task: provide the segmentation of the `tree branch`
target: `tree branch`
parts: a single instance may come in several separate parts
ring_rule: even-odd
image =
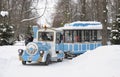
[[[34,20],[40,18],[45,14],[47,6],[47,0],[46,0],[45,7],[43,12],[42,15],[41,15],[37,17],[33,17],[28,19],[24,19],[20,21],[23,22]]]

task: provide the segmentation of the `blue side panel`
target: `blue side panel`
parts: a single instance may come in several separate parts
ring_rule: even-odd
[[[69,51],[72,51],[73,48],[71,43],[69,46]]]
[[[64,51],[68,51],[68,44],[64,44]]]
[[[103,46],[101,45],[103,44],[100,43],[96,44],[96,47]]]
[[[90,44],[90,50],[93,50],[95,48],[95,44]]]
[[[74,51],[78,51],[78,44],[74,44]]]
[[[77,54],[80,54],[87,52],[86,51],[95,49],[97,47],[101,46],[101,43],[74,43],[70,44],[72,43],[66,43],[68,44],[64,44],[63,49],[64,52],[70,51],[71,53],[79,55]]]
[[[60,50],[64,51],[64,44],[62,43],[59,45],[60,49]]]
[[[81,49],[80,53],[83,53],[87,51],[87,44],[81,44]]]
[[[82,44],[79,44],[79,50],[80,52],[79,53],[81,54],[85,52],[86,52],[86,47],[83,51],[82,48]],[[83,46],[85,46],[84,44]]]
[[[90,50],[90,44],[87,44],[87,50]]]
[[[64,51],[64,44],[62,43],[60,44],[56,44],[55,49],[57,51],[61,50]]]
[[[32,37],[37,38],[37,36],[38,26],[33,26],[33,30],[34,36]]]
[[[81,51],[82,50],[81,45],[80,43],[79,45],[79,50]]]
[[[59,45],[57,43],[55,46],[55,50],[58,51],[59,49]]]
[[[60,59],[64,58],[64,53],[61,53],[57,55],[57,58]]]
[[[86,48],[87,50],[86,44],[82,44],[82,51],[86,51]]]
[[[76,54],[80,53],[79,48],[79,44],[74,44],[74,54]]]

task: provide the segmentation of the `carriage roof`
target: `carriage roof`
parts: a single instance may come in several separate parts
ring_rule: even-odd
[[[37,30],[39,31],[43,31],[50,32],[48,31],[53,32],[61,32],[63,30],[56,28],[47,27],[46,29],[44,28]]]
[[[65,27],[61,27],[57,29],[68,30],[74,30],[75,28],[75,30],[79,29],[83,30],[81,29],[87,29],[85,30],[89,29],[87,30],[91,29],[89,30],[93,29],[97,29],[95,30],[102,29],[102,24],[100,22],[92,21],[78,21],[76,22],[68,23],[63,26]]]

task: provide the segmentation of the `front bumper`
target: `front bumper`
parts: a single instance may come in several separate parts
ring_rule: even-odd
[[[32,63],[32,61],[39,62],[43,62],[44,60],[43,61],[43,56],[37,55],[32,56],[26,55],[21,55],[23,56],[19,56],[19,60],[22,61],[26,61],[27,62],[31,61]]]

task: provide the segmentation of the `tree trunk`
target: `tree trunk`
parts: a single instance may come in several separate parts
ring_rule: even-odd
[[[102,23],[103,27],[102,34],[102,45],[107,45],[107,40],[108,36],[107,29],[107,10],[106,5],[107,7],[107,1],[106,0],[102,0],[103,7],[102,16]]]
[[[81,21],[85,21],[86,19],[86,0],[82,0],[82,10]]]

